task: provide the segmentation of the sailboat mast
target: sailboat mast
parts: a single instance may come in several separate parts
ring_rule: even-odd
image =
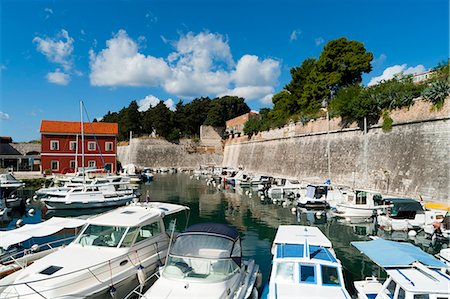
[[[83,178],[83,183],[85,183],[85,171],[84,150],[85,152],[84,145],[84,131],[83,114],[83,103],[84,102],[80,101],[80,105],[81,123],[81,130],[82,150],[82,160]]]

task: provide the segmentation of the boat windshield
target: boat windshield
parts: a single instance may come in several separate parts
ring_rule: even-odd
[[[239,242],[235,243],[231,240],[220,236],[196,234],[189,234],[185,235],[180,235],[176,240],[171,251],[171,255],[185,257],[194,257],[216,259],[235,257],[240,257],[240,247]]]
[[[240,268],[235,258],[241,258],[241,253],[240,242],[235,242],[227,238],[211,235],[189,234],[179,236],[174,244],[164,270],[163,274],[168,278],[203,280],[208,282],[215,281],[220,281],[233,274]]]
[[[224,280],[238,271],[240,267],[231,259],[222,259],[191,257],[179,257],[170,255],[167,261],[163,273],[166,278],[179,279],[185,279],[194,280],[202,282],[212,282]]]
[[[90,246],[111,247],[117,247],[124,234],[127,229],[126,227],[107,226],[103,226],[99,225],[89,224],[79,237],[73,243],[77,244]]]

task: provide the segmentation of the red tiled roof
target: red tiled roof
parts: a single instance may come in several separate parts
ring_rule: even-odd
[[[54,121],[46,120],[42,120],[41,123],[40,133],[66,133],[81,134],[81,129],[80,122]],[[95,134],[114,135],[118,135],[118,123],[113,123],[96,122],[92,123],[84,123],[84,134]]]

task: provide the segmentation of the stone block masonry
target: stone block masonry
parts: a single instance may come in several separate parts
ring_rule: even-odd
[[[188,140],[181,141],[180,144],[173,144],[163,139],[155,138],[137,138],[131,140],[131,144],[124,146],[118,146],[118,159],[123,165],[133,163],[139,168],[148,167],[156,168],[163,167],[167,167],[196,168],[202,165],[210,164],[215,165],[220,165],[223,157],[221,150],[217,153],[214,147],[210,148],[206,146],[200,146]]]
[[[261,138],[261,134],[250,140],[230,140],[225,144],[223,165],[236,167],[242,165],[246,170],[280,176],[294,177],[308,181],[324,182],[328,177],[328,159],[330,163],[330,177],[333,183],[347,185],[352,187],[378,190],[385,194],[422,198],[427,201],[434,201],[446,203],[450,202],[450,119],[448,100],[444,109],[433,114],[429,112],[429,105],[421,101],[408,110],[391,112],[391,116],[395,121],[391,131],[386,133],[377,125],[370,128],[367,133],[355,126],[346,129],[336,128],[333,124],[328,135],[326,130],[325,120],[321,120],[314,126],[323,128],[317,131],[296,129],[294,137],[284,133],[277,138],[272,135],[270,139]],[[330,149],[330,159],[327,155],[328,144]],[[423,110],[428,116],[424,117]]]

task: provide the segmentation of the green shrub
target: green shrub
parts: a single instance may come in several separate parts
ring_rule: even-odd
[[[432,82],[422,93],[423,97],[424,97],[428,100],[433,103],[433,107],[438,110],[439,110],[443,107],[445,99],[450,95],[450,86],[447,80],[438,80],[438,81]]]
[[[382,128],[383,132],[388,132],[392,131],[392,126],[394,121],[393,120],[390,116],[389,111],[385,110],[382,113],[383,122],[382,123]]]

